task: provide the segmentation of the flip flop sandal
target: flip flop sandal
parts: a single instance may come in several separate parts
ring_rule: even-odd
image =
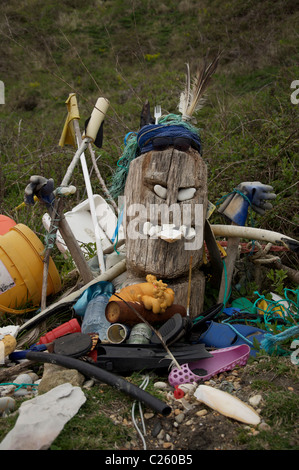
[[[212,377],[220,373],[234,369],[237,365],[244,366],[246,365],[250,352],[250,347],[245,344],[212,351],[212,357],[198,360],[194,362],[183,364],[180,369],[178,368],[173,368],[168,378],[170,385],[175,386],[185,383],[190,383],[209,380]]]
[[[187,317],[182,317],[179,313],[175,313],[169,320],[167,320],[164,324],[158,331],[161,335],[164,342],[168,345],[172,344],[182,338],[192,326],[192,320]],[[162,344],[159,338],[155,332],[151,338],[151,344]]]
[[[208,329],[199,336],[197,342],[200,343],[204,343],[207,347],[220,348],[224,348],[232,346],[236,346],[242,344],[248,344],[251,348],[250,356],[255,356],[257,351],[254,348],[254,338],[260,343],[269,332],[252,326],[240,324],[218,323],[212,321],[210,322],[206,322]]]
[[[92,349],[93,343],[92,338],[89,334],[77,333],[71,333],[73,334],[68,334],[62,337],[55,339],[53,343],[53,353],[73,357],[75,358],[86,355]]]

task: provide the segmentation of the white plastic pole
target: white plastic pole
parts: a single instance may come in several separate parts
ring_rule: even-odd
[[[90,210],[94,230],[96,246],[99,265],[102,274],[106,271],[103,252],[101,241],[99,235],[101,231],[98,223],[96,215],[96,211],[93,194],[88,169],[84,151],[80,156],[81,165],[82,167],[85,184],[87,192]],[[80,147],[81,136],[78,123],[75,119],[74,121],[74,126],[77,142],[79,149]]]
[[[293,244],[297,246],[299,245],[299,241],[284,235],[278,232],[273,232],[268,230],[252,227],[248,227],[233,225],[223,225],[211,224],[211,228],[213,232],[216,237],[231,237],[244,238],[261,241],[273,243],[273,244],[284,243],[287,245]]]
[[[93,141],[95,141],[98,131],[104,119],[109,106],[109,102],[106,98],[100,97],[97,101],[95,106],[91,114],[91,116],[87,126],[86,131],[83,136],[83,139],[88,138],[92,140]]]

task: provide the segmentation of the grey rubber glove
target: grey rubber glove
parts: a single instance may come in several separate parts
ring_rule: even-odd
[[[262,216],[266,210],[269,210],[273,208],[272,204],[268,201],[276,199],[276,194],[273,193],[273,187],[269,185],[262,184],[261,182],[243,182],[238,185],[236,189],[237,189],[242,193],[247,196],[251,203],[251,206],[254,211]]]
[[[30,183],[26,186],[25,191],[24,200],[26,204],[33,205],[34,203],[34,196],[38,197],[41,202],[49,206],[53,202],[55,197],[53,192],[54,188],[54,181],[52,178],[48,179],[42,176],[36,175],[30,176]]]

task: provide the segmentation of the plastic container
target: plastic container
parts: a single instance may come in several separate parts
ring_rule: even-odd
[[[79,332],[81,332],[81,328],[79,323],[77,319],[73,319],[63,324],[49,332],[46,335],[42,336],[37,344],[39,345],[41,344],[45,344],[50,343],[56,339],[67,334]]]
[[[35,306],[40,305],[43,279],[43,270],[44,266],[43,259],[45,247],[33,231],[23,224],[16,224],[4,235],[0,235],[0,307],[3,312],[7,306],[7,310],[22,308],[29,303]],[[49,265],[47,295],[54,294],[60,291],[61,287],[60,277],[52,258],[49,259]]]
[[[16,225],[16,222],[12,219],[9,217],[4,215],[0,215],[0,235],[3,235],[7,233],[10,229],[11,228]]]
[[[106,295],[99,295],[95,297],[88,303],[85,311],[81,328],[82,333],[94,333],[98,334],[101,341],[107,340],[107,331],[111,324],[106,318],[105,313],[105,309],[110,297]]]
[[[135,324],[131,331],[130,335],[127,341],[125,341],[129,344],[145,344],[149,343],[152,335],[152,331],[150,327],[144,323]]]
[[[130,329],[125,325],[118,323],[117,323],[110,325],[110,326],[107,331],[107,336],[108,340],[112,343],[117,344],[124,342],[129,337],[130,333]]]

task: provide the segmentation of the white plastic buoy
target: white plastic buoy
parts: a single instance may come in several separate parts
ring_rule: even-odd
[[[259,424],[261,420],[259,416],[253,408],[243,402],[239,399],[233,396],[228,393],[218,389],[205,385],[199,385],[194,394],[195,397],[201,402],[224,415],[231,418],[247,424],[255,425]]]
[[[92,140],[94,142],[96,138],[100,127],[104,119],[110,103],[109,102],[106,98],[100,97],[97,101],[95,106],[93,110],[84,135],[83,134],[83,139],[88,138]]]

